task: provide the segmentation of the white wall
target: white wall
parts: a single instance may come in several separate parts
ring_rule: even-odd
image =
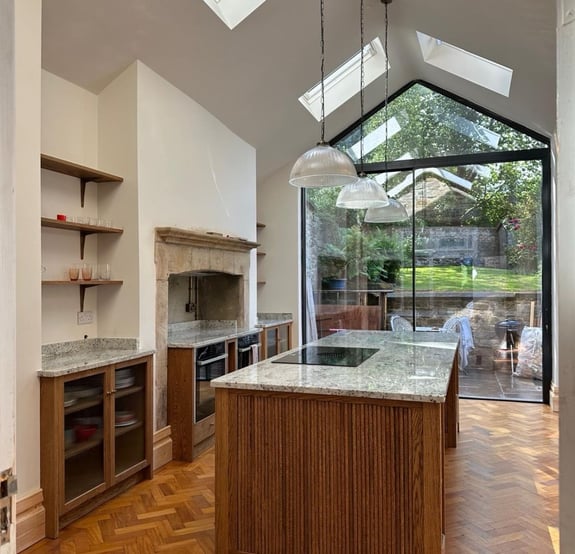
[[[15,162],[16,259],[16,292],[17,398],[17,468],[20,496],[39,488],[39,382],[36,372],[40,368],[41,336],[41,295],[40,210],[40,170],[39,165],[40,143],[41,73],[41,0],[19,0],[15,3],[16,15]],[[2,320],[4,320],[4,304],[2,304]],[[12,321],[10,333],[14,333]]]
[[[267,254],[258,261],[258,280],[266,283],[258,286],[258,312],[284,313],[292,312],[294,317],[293,335],[294,345],[299,344],[298,331],[300,327],[299,277],[300,259],[299,232],[300,226],[299,189],[290,185],[288,180],[292,163],[273,174],[265,182],[258,184],[258,195],[257,220],[267,226],[258,232],[258,241],[261,245],[261,250]]]
[[[98,161],[98,96],[46,71],[42,71],[41,149],[42,153],[91,167],[100,168]],[[42,290],[42,344],[50,343],[98,336],[98,320],[96,311],[97,289],[91,288],[86,290],[84,310],[93,311],[96,316],[94,324],[77,326],[77,313],[79,309],[79,292],[76,287],[44,286]],[[97,194],[98,185],[87,183],[84,208],[80,207],[80,179],[42,169],[41,204],[42,217],[56,218],[57,214],[75,217],[98,217]],[[42,253],[43,279],[50,280],[67,279],[67,267],[81,262],[79,233],[47,228],[42,228]],[[97,234],[86,237],[84,262],[94,264],[97,260]],[[36,190],[30,198],[39,199]],[[22,254],[26,256],[26,250],[22,248]],[[39,120],[40,113],[34,116]]]
[[[558,363],[560,379],[559,393],[560,399],[560,530],[561,552],[575,552],[575,458],[575,375],[575,343],[572,338],[575,327],[575,288],[572,283],[575,272],[575,257],[572,252],[575,238],[575,172],[573,151],[575,151],[575,101],[573,95],[575,88],[575,21],[563,27],[559,21],[558,42],[558,146],[557,169],[557,223],[556,228],[557,244],[557,327],[555,331],[558,344]],[[562,2],[558,1],[558,10],[560,19]]]
[[[155,298],[156,280],[154,258],[154,227],[171,226],[189,229],[210,230],[256,240],[256,165],[255,150],[194,101],[143,64],[138,62],[138,145],[140,216],[140,268],[141,274],[140,307],[141,336],[144,344],[154,344],[155,328]],[[256,301],[255,287],[251,290],[249,311],[251,319],[255,323]],[[255,252],[252,252],[250,278],[255,283]]]
[[[14,0],[0,0],[0,50],[3,54],[0,58],[0,122],[2,129],[0,136],[0,304],[2,311],[0,322],[0,377],[2,384],[0,388],[0,423],[0,471],[13,466],[15,459],[15,432],[16,348],[15,324],[16,318],[15,283],[15,255],[16,251],[14,205],[14,113],[15,109],[14,86],[15,47]],[[0,547],[0,552],[7,554],[15,551],[15,541]]]
[[[98,129],[97,108],[98,96],[49,72],[42,70],[42,116],[41,120],[42,148],[43,153],[91,167],[98,167]]]
[[[98,100],[99,134],[99,167],[124,178],[121,184],[98,184],[98,202],[100,216],[112,220],[113,225],[125,229],[121,236],[98,236],[98,259],[111,264],[112,279],[123,279],[122,287],[98,287],[98,313],[99,323],[98,332],[101,337],[140,337],[140,286],[141,278],[139,271],[140,249],[145,247],[139,241],[139,194],[137,148],[138,139],[137,108],[137,63],[133,63],[100,93]],[[153,348],[155,342],[147,342],[145,346]],[[153,297],[143,302],[155,302]]]

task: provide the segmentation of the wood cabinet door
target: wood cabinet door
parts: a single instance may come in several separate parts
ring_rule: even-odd
[[[62,410],[62,420],[55,425],[54,432],[58,438],[55,446],[62,454],[60,469],[62,473],[61,486],[59,494],[62,513],[72,509],[106,489],[108,482],[108,455],[106,426],[107,420],[107,380],[108,368],[104,367],[84,373],[68,376],[55,384],[62,396],[58,406],[54,406],[54,410]]]
[[[152,427],[150,393],[150,361],[147,357],[115,365],[110,371],[110,390],[114,392],[110,397],[110,426],[111,478],[112,484],[120,481],[145,467],[151,462],[150,447],[151,440],[149,431]]]

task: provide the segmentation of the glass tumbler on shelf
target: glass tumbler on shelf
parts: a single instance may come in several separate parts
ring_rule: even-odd
[[[68,276],[71,281],[76,281],[79,279],[80,271],[80,266],[76,264],[75,264],[68,266]]]
[[[87,281],[92,279],[92,275],[93,269],[91,264],[86,263],[82,265],[81,272],[82,276],[82,280]]]
[[[99,264],[98,267],[98,278],[101,280],[110,280],[111,276],[111,269],[110,264],[105,263],[103,264]]]

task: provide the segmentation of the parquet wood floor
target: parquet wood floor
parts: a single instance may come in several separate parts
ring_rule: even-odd
[[[504,553],[551,554],[558,552],[558,418],[546,405],[463,400],[459,403],[461,408],[459,447],[455,450],[449,450],[446,457],[446,554],[491,554]],[[64,529],[58,540],[45,540],[26,550],[25,554],[50,553],[74,554],[83,553],[147,554],[152,553],[185,554],[211,554],[215,553],[214,534],[214,449],[204,452],[194,463],[172,462],[155,474],[154,480],[141,483]]]

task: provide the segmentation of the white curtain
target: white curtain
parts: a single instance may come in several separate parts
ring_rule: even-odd
[[[312,285],[311,280],[308,275],[306,279],[306,296],[307,330],[307,336],[308,342],[317,341],[318,337],[316,319],[315,304]]]

